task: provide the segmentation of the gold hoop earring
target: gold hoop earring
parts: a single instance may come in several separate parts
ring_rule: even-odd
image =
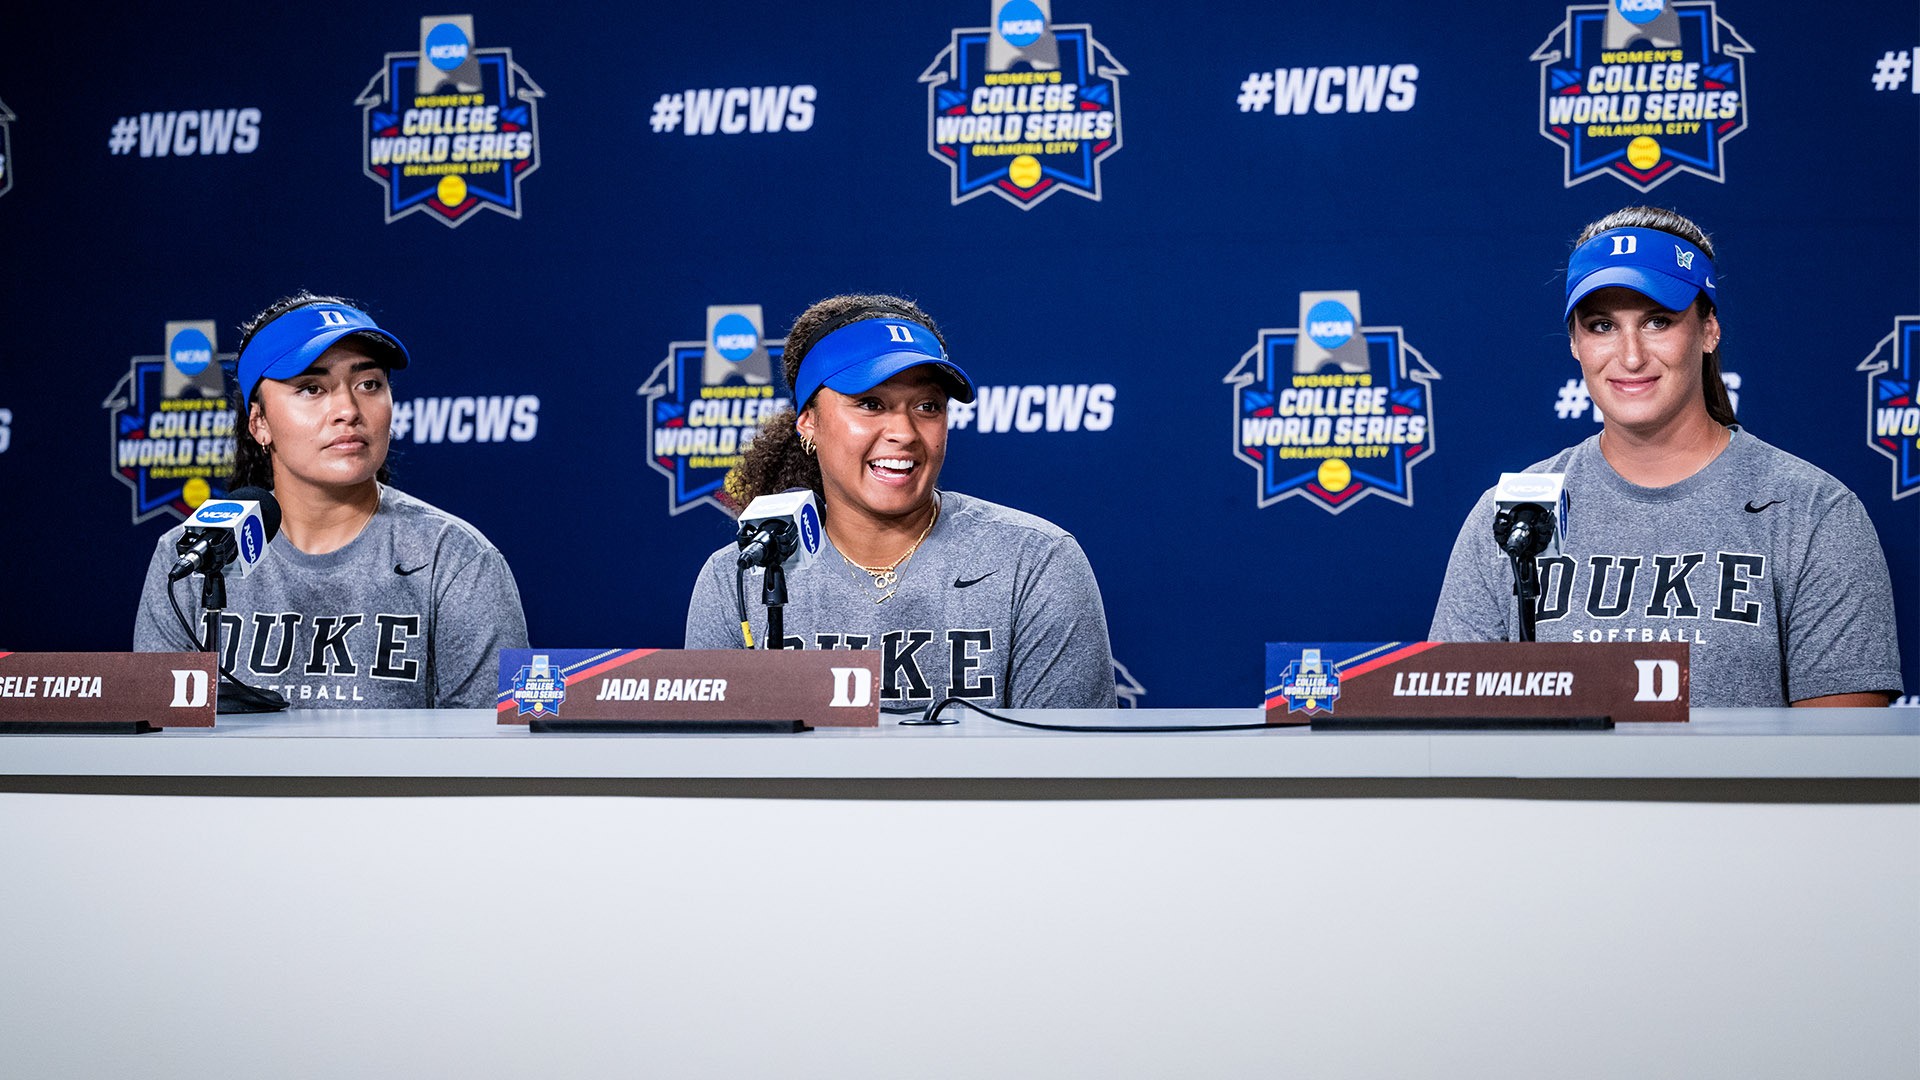
[[[817,447],[813,440],[804,433],[798,433],[800,442],[804,452],[811,457],[817,453]]]

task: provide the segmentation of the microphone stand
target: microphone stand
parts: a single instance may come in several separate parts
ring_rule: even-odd
[[[1518,620],[1519,640],[1523,642],[1534,642],[1536,638],[1537,603],[1540,592],[1537,564],[1531,556],[1510,556],[1515,580],[1513,591],[1518,599]]]
[[[286,699],[276,691],[255,688],[241,682],[222,665],[222,620],[218,614],[226,608],[227,594],[223,570],[217,567],[203,569],[202,609],[211,616],[205,651],[213,654],[220,677],[216,698],[216,713],[256,713],[281,711],[289,708]]]
[[[766,649],[780,649],[784,647],[784,607],[789,600],[784,562],[796,551],[799,537],[782,520],[772,520],[763,523],[750,534],[743,534],[739,541],[741,552],[736,563],[742,572],[753,565],[763,569],[762,601],[767,610]],[[744,622],[745,616],[743,595],[741,613]]]
[[[766,637],[766,649],[784,649],[783,609],[788,600],[786,577],[783,563],[775,558],[764,570],[762,598],[767,610]]]

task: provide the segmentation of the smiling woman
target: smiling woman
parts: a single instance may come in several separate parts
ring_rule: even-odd
[[[882,295],[845,295],[817,302],[794,322],[782,363],[799,408],[769,418],[726,483],[729,497],[740,507],[759,496],[797,487],[813,490],[820,501],[827,542],[819,562],[790,576],[784,647],[882,649],[883,706],[891,710],[917,709],[948,695],[1006,707],[1112,707],[1116,702],[1108,632],[1097,584],[1085,555],[1071,535],[1039,517],[936,487],[947,449],[947,402],[974,400],[972,380],[947,355],[945,342],[930,317],[909,301]],[[740,612],[732,544],[710,556],[696,582],[687,617],[687,648],[744,648],[743,618],[764,638],[764,611]]]
[[[222,664],[248,685],[280,692],[293,707],[488,707],[495,700],[497,651],[525,647],[527,635],[518,590],[501,553],[468,523],[390,487],[387,464],[392,406],[389,374],[409,364],[407,349],[357,306],[339,298],[302,293],[279,301],[242,326],[235,404],[245,419],[239,426],[232,488],[270,488],[281,508],[281,531],[251,574],[228,582],[228,606],[221,614]],[[135,649],[142,651],[198,651],[172,610],[167,575],[181,527],[160,538],[150,565],[135,628]],[[210,639],[214,613],[200,610],[198,588],[183,590],[199,637]]]
[[[1683,642],[1689,644],[1693,706],[1886,705],[1902,685],[1889,574],[1875,530],[1858,498],[1827,473],[1756,438],[1738,425],[1720,373],[1721,328],[1713,245],[1698,226],[1671,210],[1630,206],[1589,225],[1577,240],[1567,268],[1566,318],[1570,348],[1604,422],[1601,433],[1526,470],[1565,474],[1569,503],[1560,556],[1542,560],[1537,640],[1581,642]],[[1518,621],[1508,560],[1493,539],[1491,491],[1475,505],[1456,541],[1429,637],[1442,641],[1509,640]]]

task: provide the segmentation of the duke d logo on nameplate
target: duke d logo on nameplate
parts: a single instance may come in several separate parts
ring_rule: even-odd
[[[1690,682],[1688,645],[1672,643],[1569,643],[1307,642],[1267,644],[1265,707],[1269,724],[1316,722],[1322,716],[1359,720],[1424,718],[1440,720],[1609,717],[1617,721],[1687,721]]]
[[[501,652],[497,709],[500,724],[522,724],[549,719],[572,721],[687,721],[708,723],[720,730],[728,722],[797,721],[813,726],[877,726],[879,715],[879,652],[859,650],[685,650],[616,649],[524,650]]]

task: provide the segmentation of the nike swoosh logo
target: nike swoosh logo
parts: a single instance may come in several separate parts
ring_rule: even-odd
[[[426,564],[410,569],[403,568],[400,564],[396,563],[394,570],[395,573],[402,576],[408,576],[426,568],[430,564]]]
[[[1777,499],[1761,505],[1756,506],[1750,501],[1745,505],[1744,509],[1750,513],[1759,513],[1772,506],[1780,503],[1782,500]]]
[[[956,578],[953,587],[957,589],[963,589],[968,588],[992,576],[997,573],[997,569],[974,579],[966,580]]]

